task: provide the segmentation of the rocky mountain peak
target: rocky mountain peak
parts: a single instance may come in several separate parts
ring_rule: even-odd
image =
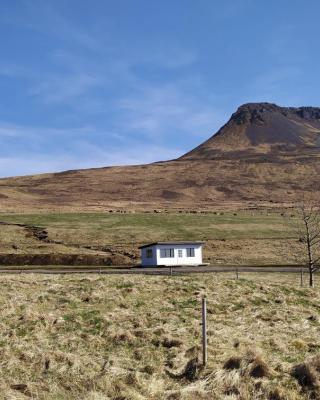
[[[282,107],[272,103],[262,102],[260,103],[247,103],[240,106],[225,125],[215,134],[205,142],[181,158],[209,159],[224,156],[241,152],[242,155],[256,153],[267,153],[272,154],[280,151],[283,153],[297,151],[301,152],[313,150],[320,151],[320,107]]]

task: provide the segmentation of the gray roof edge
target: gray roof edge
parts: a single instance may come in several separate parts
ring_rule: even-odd
[[[144,245],[139,247],[139,249],[145,248],[147,247],[151,247],[157,245],[177,245],[190,244],[188,245],[195,244],[203,244],[206,242],[202,241],[170,241],[166,242],[155,242]]]

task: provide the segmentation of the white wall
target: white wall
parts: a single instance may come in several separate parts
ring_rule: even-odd
[[[187,265],[197,265],[202,264],[202,245],[197,244],[191,245],[193,244],[188,245],[182,244],[184,245],[156,245],[141,249],[141,260],[143,266],[149,266],[164,265],[168,266]],[[160,249],[174,249],[174,257],[162,258],[160,256]],[[187,257],[187,248],[195,248],[195,257]],[[153,258],[146,258],[146,250],[151,248],[153,249]],[[178,257],[178,250],[182,250],[182,257]]]

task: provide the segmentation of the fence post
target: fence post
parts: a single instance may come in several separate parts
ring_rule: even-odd
[[[236,271],[236,278],[238,281],[239,277],[239,274],[238,269],[237,267],[235,273]]]
[[[207,333],[206,322],[207,311],[206,300],[206,296],[203,296],[202,299],[202,356],[203,366],[206,366],[207,362]]]
[[[172,276],[173,275],[172,266],[170,266],[170,276]]]
[[[303,287],[303,268],[301,268],[300,273],[300,286]]]

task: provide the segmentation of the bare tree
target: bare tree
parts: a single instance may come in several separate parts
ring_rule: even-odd
[[[313,200],[303,198],[296,206],[297,218],[294,219],[295,229],[297,235],[300,243],[298,259],[307,266],[309,274],[309,286],[314,287],[314,272],[319,269],[320,255],[320,209]]]

